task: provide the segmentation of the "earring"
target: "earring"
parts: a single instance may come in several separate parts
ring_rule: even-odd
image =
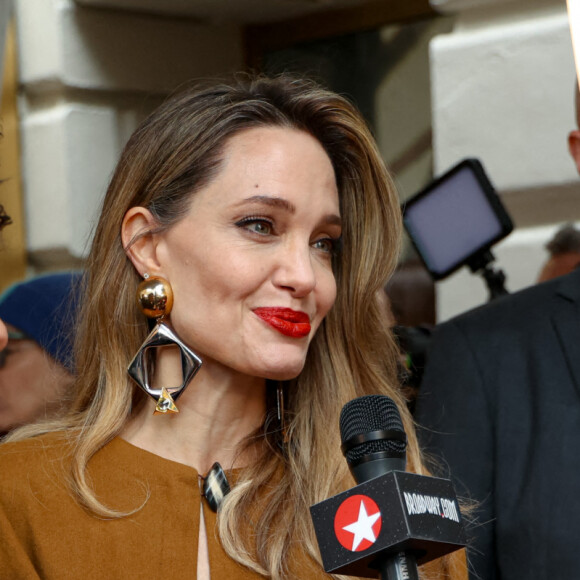
[[[173,304],[173,292],[168,281],[160,277],[145,274],[144,279],[137,288],[137,302],[144,315],[151,319],[156,319],[156,325],[139,349],[129,366],[127,370],[132,379],[150,396],[157,402],[154,414],[178,413],[179,411],[175,403],[181,395],[202,364],[201,359],[187,347],[164,321],[171,311]],[[149,370],[154,367],[156,348],[175,345],[180,349],[183,382],[179,387],[169,389],[165,387],[159,388],[152,388],[150,381]]]
[[[284,396],[282,384],[278,382],[277,389],[277,418],[279,422],[284,444],[288,444],[288,435],[286,427],[284,407]]]

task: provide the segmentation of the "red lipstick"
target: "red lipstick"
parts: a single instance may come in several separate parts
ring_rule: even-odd
[[[261,308],[256,308],[253,312],[264,321],[285,336],[296,338],[301,338],[306,336],[310,333],[311,329],[309,316],[305,313],[300,311],[295,311],[289,308],[274,307],[274,308],[263,307]]]

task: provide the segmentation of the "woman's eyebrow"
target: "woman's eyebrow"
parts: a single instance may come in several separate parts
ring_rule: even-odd
[[[265,196],[261,195],[259,196],[252,196],[248,198],[243,199],[238,205],[242,205],[254,203],[257,204],[261,204],[273,207],[276,207],[284,209],[290,213],[294,214],[296,211],[296,207],[292,203],[287,200],[283,198],[270,196]]]
[[[340,216],[335,214],[331,214],[324,217],[323,222],[327,225],[333,225],[342,226],[342,220]]]

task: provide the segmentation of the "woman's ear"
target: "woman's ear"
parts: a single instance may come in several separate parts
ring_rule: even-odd
[[[147,273],[155,273],[159,268],[159,263],[157,259],[156,249],[157,243],[154,235],[151,234],[157,226],[156,220],[148,209],[141,207],[132,207],[124,216],[121,228],[121,238],[123,246],[127,255],[140,275]]]

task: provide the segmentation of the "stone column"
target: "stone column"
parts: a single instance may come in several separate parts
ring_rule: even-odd
[[[15,0],[20,70],[20,107],[22,139],[22,159],[26,216],[27,245],[33,267],[39,271],[78,265],[87,250],[94,221],[110,176],[124,143],[139,121],[170,92],[184,82],[240,69],[243,61],[241,30],[237,26],[207,24],[185,18],[158,17],[142,14],[85,7],[70,0]]]

